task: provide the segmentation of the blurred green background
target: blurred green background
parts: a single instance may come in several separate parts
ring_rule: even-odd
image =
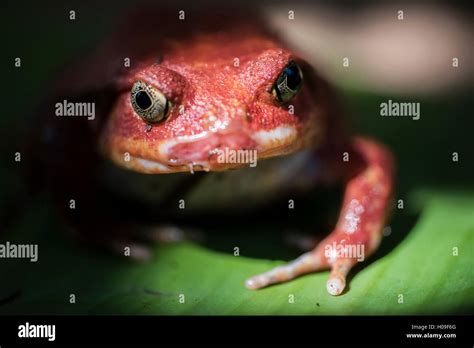
[[[132,263],[99,251],[82,248],[65,237],[47,192],[43,191],[25,206],[16,221],[0,234],[0,241],[39,243],[39,262],[0,259],[0,314],[39,313],[98,314],[188,314],[224,315],[251,314],[427,314],[472,313],[474,308],[474,161],[472,136],[474,103],[470,84],[439,93],[406,96],[398,93],[377,92],[352,78],[338,85],[350,114],[355,132],[378,138],[392,149],[398,162],[396,199],[404,199],[404,209],[395,209],[389,224],[392,233],[385,237],[377,253],[351,273],[348,290],[339,298],[328,295],[325,288],[328,272],[307,275],[289,283],[254,292],[245,289],[243,283],[246,278],[283,262],[297,256],[299,252],[288,247],[283,240],[289,226],[276,218],[243,230],[240,225],[210,218],[204,225],[205,242],[201,244],[189,242],[155,246],[153,261],[145,264]],[[21,169],[14,159],[14,153],[21,137],[32,123],[35,107],[47,91],[49,82],[61,66],[90,50],[110,31],[126,4],[90,4],[86,6],[74,3],[51,7],[16,2],[6,5],[1,14],[5,46],[2,54],[4,75],[0,146],[0,207],[3,217],[17,192],[22,190]],[[307,198],[307,204],[295,212],[292,221],[301,221],[303,228],[324,217],[314,211],[325,211],[327,205],[337,205],[339,191],[329,191]],[[389,100],[421,102],[421,119],[415,122],[409,118],[383,118],[379,116],[380,103]],[[66,16],[70,8],[78,8],[78,19],[71,23]],[[14,57],[22,57],[22,69],[13,68]],[[459,152],[459,162],[452,162],[452,152]],[[234,246],[240,247],[240,256],[233,256]],[[69,303],[70,293],[76,296],[76,304]],[[455,247],[460,251],[458,256],[452,255]],[[399,294],[404,296],[404,303],[399,303]],[[184,293],[185,303],[178,301]],[[294,303],[288,300],[294,294]]]

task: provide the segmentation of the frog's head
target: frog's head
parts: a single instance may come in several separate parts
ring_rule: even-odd
[[[183,43],[169,42],[160,62],[152,62],[127,76],[127,89],[118,96],[101,136],[101,151],[120,166],[143,173],[163,173],[199,170],[224,170],[249,164],[235,159],[249,157],[231,155],[251,151],[258,156],[258,160],[290,153],[318,140],[324,132],[324,109],[314,90],[318,87],[308,83],[313,73],[303,61],[271,39],[250,33],[230,34],[218,33],[197,35]]]

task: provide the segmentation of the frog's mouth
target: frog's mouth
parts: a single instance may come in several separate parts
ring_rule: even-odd
[[[258,162],[267,158],[283,155],[293,152],[301,146],[296,128],[288,124],[288,126],[280,126],[270,130],[259,130],[249,134],[245,132],[227,132],[223,133],[211,132],[204,132],[197,135],[173,138],[154,142],[152,146],[146,141],[117,138],[102,143],[102,152],[120,166],[140,173],[159,174],[182,172],[209,171],[223,171],[247,166],[254,167],[258,166]]]

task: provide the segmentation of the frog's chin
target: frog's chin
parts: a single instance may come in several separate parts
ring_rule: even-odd
[[[127,169],[142,173],[153,174],[163,174],[181,172],[212,171],[223,171],[245,167],[256,167],[259,161],[272,157],[288,154],[298,150],[302,145],[296,128],[292,126],[280,126],[270,130],[261,130],[250,133],[251,135],[238,133],[234,134],[201,134],[190,137],[182,137],[170,139],[161,142],[156,146],[153,158],[140,154],[134,154],[130,151],[112,151],[108,154],[116,164]]]

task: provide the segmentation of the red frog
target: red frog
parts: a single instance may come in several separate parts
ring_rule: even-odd
[[[180,197],[189,209],[213,211],[232,208],[235,202],[248,202],[249,207],[270,199],[279,191],[291,192],[319,182],[342,180],[346,186],[339,219],[332,232],[311,251],[284,265],[246,279],[245,286],[252,290],[287,281],[307,273],[330,269],[327,290],[331,295],[341,295],[346,285],[346,276],[357,261],[357,256],[344,254],[345,247],[362,247],[366,257],[375,251],[380,243],[385,219],[389,210],[393,183],[393,160],[389,150],[372,139],[350,136],[343,125],[341,111],[330,87],[305,60],[286,47],[257,20],[253,21],[217,16],[208,21],[189,11],[184,21],[177,11],[152,25],[138,16],[139,25],[128,26],[79,69],[68,75],[59,89],[62,96],[53,98],[57,102],[95,102],[95,118],[55,118],[49,108],[50,123],[42,130],[49,158],[49,177],[56,199],[75,227],[90,239],[108,242],[115,240],[130,240],[130,210],[146,213],[145,204],[157,208],[161,204],[176,204]],[[256,155],[251,167],[248,162],[222,159],[224,153]],[[116,205],[116,199],[103,199],[103,193],[118,192],[125,203]],[[116,222],[122,216],[124,223]]]

